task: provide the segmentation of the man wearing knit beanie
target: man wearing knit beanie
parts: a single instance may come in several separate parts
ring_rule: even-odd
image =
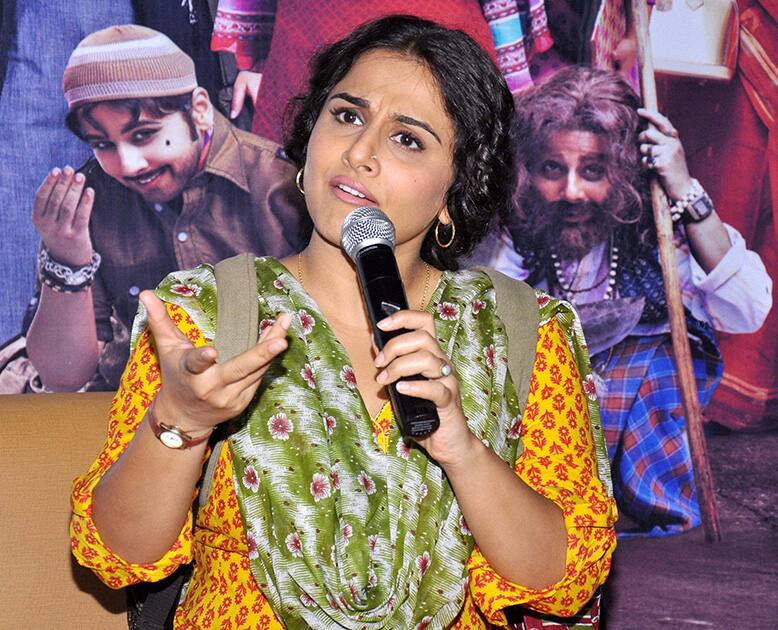
[[[310,229],[301,197],[294,187],[294,171],[277,145],[235,128],[213,108],[206,91],[197,85],[193,61],[162,33],[136,25],[114,26],[88,35],[73,51],[64,73],[63,88],[68,107],[67,126],[93,148],[94,158],[77,171],[69,166],[52,170],[37,191],[32,218],[42,242],[39,258],[40,295],[27,338],[28,355],[38,370],[44,387],[53,390],[76,390],[91,381],[93,387],[115,388],[120,372],[109,373],[104,346],[113,340],[116,328],[130,328],[142,289],[153,288],[169,272],[216,261],[244,251],[281,257],[301,249]],[[126,360],[130,342],[117,339],[112,346],[121,350],[112,362],[121,368]]]

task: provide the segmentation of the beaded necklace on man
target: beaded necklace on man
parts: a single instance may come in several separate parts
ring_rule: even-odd
[[[550,254],[557,282],[567,301],[572,301],[575,295],[591,291],[599,287],[607,278],[608,282],[608,286],[603,299],[608,301],[614,297],[615,286],[617,281],[619,253],[619,248],[615,245],[613,235],[611,235],[610,242],[610,260],[608,272],[599,281],[588,287],[577,289],[572,288],[574,284],[580,268],[580,260],[572,279],[569,283],[565,280],[561,267],[561,262],[557,254],[551,249]]]

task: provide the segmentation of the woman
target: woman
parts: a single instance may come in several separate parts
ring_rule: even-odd
[[[468,36],[420,19],[400,16],[369,23],[319,54],[307,94],[301,100],[286,152],[301,166],[298,179],[315,227],[307,249],[285,261],[256,260],[263,334],[256,347],[220,365],[207,341],[214,334],[214,280],[211,266],[171,275],[156,293],[142,295],[149,316],[136,326],[136,345],[114,404],[106,449],[74,489],[73,551],[111,587],[159,579],[195,558],[195,573],[176,615],[176,627],[427,627],[482,628],[505,621],[505,608],[516,603],[558,615],[576,614],[607,575],[614,539],[615,510],[597,470],[590,424],[597,412],[583,388],[588,368],[573,357],[578,338],[566,326],[572,317],[542,296],[537,356],[523,421],[516,389],[505,369],[506,333],[494,313],[494,294],[486,274],[455,271],[458,257],[468,253],[487,230],[491,213],[508,211],[513,168],[509,140],[512,100],[493,63]],[[396,258],[413,309],[399,312],[380,323],[385,330],[409,329],[375,354],[354,268],[339,246],[341,223],[351,210],[364,205],[380,206],[397,229]],[[403,441],[395,426],[385,387],[401,377],[420,373],[429,381],[397,383],[398,391],[434,401],[442,425],[416,444]],[[244,412],[248,419],[221,452],[208,501],[192,527],[190,506],[213,427]],[[190,448],[170,450],[156,438],[152,425],[177,425],[192,441]]]

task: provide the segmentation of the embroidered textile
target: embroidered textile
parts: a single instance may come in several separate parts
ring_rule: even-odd
[[[622,297],[645,297],[645,303],[640,322],[642,324],[655,324],[659,322],[666,321],[668,317],[667,304],[662,273],[657,251],[653,250],[650,255],[628,257],[620,265],[617,284],[618,288],[618,294]]]
[[[238,69],[261,72],[263,63],[267,57],[272,37],[276,7],[276,0],[219,0],[214,21],[211,50],[232,52],[235,56]]]
[[[482,9],[493,39],[497,56],[497,63],[512,93],[517,94],[533,84],[528,61],[531,52],[544,53],[554,44],[548,26],[544,0],[532,0],[522,3],[517,0],[489,0],[482,3]]]

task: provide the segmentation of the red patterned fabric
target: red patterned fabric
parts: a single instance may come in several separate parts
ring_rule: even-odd
[[[778,280],[778,239],[774,211],[778,197],[778,185],[770,180],[778,170],[778,142],[757,114],[747,93],[750,81],[741,72],[730,83],[700,82],[681,79],[665,79],[659,82],[660,106],[679,130],[686,152],[690,172],[706,187],[722,219],[739,230],[746,240],[749,248],[759,253],[776,287]],[[730,335],[717,333],[724,361],[724,376],[706,413],[707,418],[733,429],[756,429],[776,426],[778,418],[778,310],[774,307],[760,330],[752,334]],[[768,96],[762,85],[758,92]]]
[[[313,53],[324,44],[331,43],[351,32],[356,26],[376,18],[395,13],[414,14],[466,32],[494,57],[494,49],[487,25],[477,0],[437,0],[433,2],[421,2],[409,0],[322,0],[315,2],[300,0],[278,0],[273,38],[266,62],[252,127],[254,133],[281,142],[283,113],[290,98],[306,88],[308,73],[308,63]]]
[[[211,46],[212,51],[228,51],[235,55],[237,66],[240,70],[250,70],[261,73],[263,63],[267,56],[272,36],[275,13],[275,0],[219,0],[215,18]]]

